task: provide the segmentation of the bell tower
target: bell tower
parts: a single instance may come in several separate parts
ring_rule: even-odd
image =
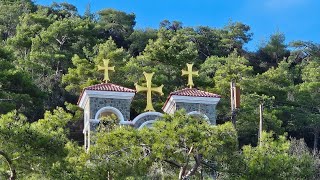
[[[213,93],[207,92],[193,88],[194,85],[193,80],[193,75],[198,76],[198,71],[192,71],[193,64],[187,64],[187,71],[182,70],[182,76],[188,75],[188,84],[189,88],[187,88],[170,93],[170,94],[165,103],[162,109],[165,113],[172,114],[176,111],[180,109],[185,109],[188,114],[194,116],[200,116],[208,120],[211,124],[216,125],[216,106],[220,100],[221,96]]]
[[[114,71],[114,67],[109,67],[109,60],[104,60],[104,66],[98,66],[98,70],[104,70],[104,83],[94,85],[84,88],[79,98],[78,102],[78,106],[84,110],[84,126],[83,130],[84,136],[84,145],[86,150],[88,151],[90,147],[90,137],[91,133],[95,130],[99,123],[102,116],[107,116],[113,113],[119,120],[119,124],[125,124],[129,121],[130,117],[130,108],[132,100],[136,92],[135,90],[124,87],[114,84],[108,83],[109,79],[110,81],[108,71],[110,70]]]

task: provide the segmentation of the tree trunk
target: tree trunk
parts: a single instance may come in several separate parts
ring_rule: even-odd
[[[316,154],[318,145],[319,130],[320,129],[314,129],[314,138],[313,149],[313,153]]]
[[[5,159],[10,169],[10,175],[9,180],[15,180],[16,178],[16,173],[15,168],[14,168],[11,160],[8,155],[4,152],[0,150],[0,155],[2,155]]]
[[[200,166],[201,161],[202,159],[202,155],[198,154],[194,156],[195,161],[195,165],[189,170],[183,178],[183,179],[187,179],[186,180],[190,178],[191,176],[195,175],[195,174]]]
[[[190,157],[190,155],[193,150],[193,146],[190,147],[192,148],[190,148],[188,153],[186,157],[186,161],[185,165],[180,168],[179,179],[180,180],[184,179],[184,177],[186,173],[187,168],[189,163]]]
[[[163,166],[161,162],[161,180],[162,180],[166,179],[164,177]]]

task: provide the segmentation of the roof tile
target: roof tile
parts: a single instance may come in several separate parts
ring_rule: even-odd
[[[175,91],[170,93],[170,97],[172,95],[185,96],[202,97],[212,97],[221,98],[221,96],[217,94],[212,93],[203,91],[201,90],[199,90],[195,88],[186,88],[181,90]]]
[[[136,92],[135,90],[121,86],[110,83],[100,83],[102,84],[98,84],[94,85],[84,88],[84,90],[88,90],[101,91],[108,91],[125,92]]]
[[[162,109],[164,109],[164,108],[167,104],[172,95],[182,96],[199,97],[208,97],[221,98],[221,96],[217,94],[212,93],[203,91],[201,90],[199,90],[195,88],[186,88],[184,89],[172,92],[170,94],[163,106]]]
[[[131,92],[135,93],[137,91],[135,90],[121,86],[110,83],[100,83],[102,84],[98,84],[94,85],[84,88],[78,100],[78,104],[79,104],[85,90],[100,91],[106,91],[123,92]]]

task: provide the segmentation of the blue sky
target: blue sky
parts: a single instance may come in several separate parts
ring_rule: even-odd
[[[181,21],[184,26],[207,26],[220,28],[227,24],[230,20],[245,23],[251,27],[251,32],[254,33],[253,40],[245,47],[250,50],[254,50],[264,41],[268,40],[269,36],[278,31],[286,34],[286,42],[297,40],[312,41],[320,44],[320,0],[196,0],[120,0],[54,0],[57,2],[67,2],[76,6],[82,15],[88,3],[90,3],[92,13],[105,8],[112,8],[136,15],[136,28],[144,28],[149,27],[154,28],[158,28],[160,22],[165,19]],[[36,4],[49,5],[54,1],[50,0],[35,0]]]

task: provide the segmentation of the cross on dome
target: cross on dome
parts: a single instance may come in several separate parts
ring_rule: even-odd
[[[192,71],[193,64],[191,64],[187,63],[187,71],[183,70],[182,71],[182,76],[187,75],[188,75],[188,84],[187,84],[191,89],[194,85],[193,80],[193,75],[198,76],[199,76],[198,73],[198,71]]]
[[[152,104],[152,92],[156,92],[160,94],[161,95],[163,95],[162,89],[163,87],[163,85],[162,85],[158,87],[152,87],[152,78],[154,74],[154,72],[150,73],[143,72],[143,73],[145,77],[147,86],[145,87],[141,86],[136,83],[135,84],[136,90],[137,92],[141,92],[146,91],[147,93],[147,105],[145,109],[145,111],[155,111]]]
[[[110,81],[109,76],[109,70],[111,71],[115,71],[114,66],[110,67],[109,66],[109,59],[104,59],[103,62],[104,66],[98,66],[98,69],[99,71],[102,70],[104,71],[104,80],[107,84],[108,81]]]

